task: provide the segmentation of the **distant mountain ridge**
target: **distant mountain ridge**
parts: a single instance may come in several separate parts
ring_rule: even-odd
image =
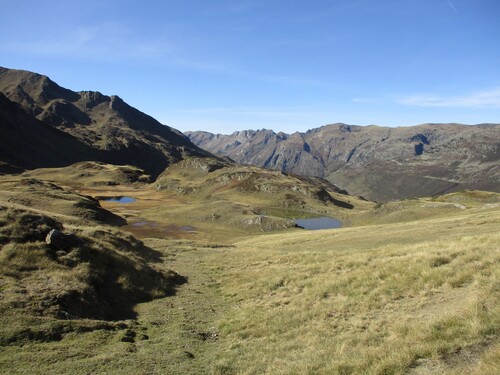
[[[22,168],[33,168],[45,166],[59,166],[68,165],[77,161],[95,160],[115,164],[128,164],[137,166],[154,175],[160,174],[167,166],[188,156],[211,156],[209,153],[195,146],[181,132],[160,123],[153,118],[130,106],[117,96],[107,96],[95,91],[75,92],[61,87],[47,77],[33,72],[9,69],[0,67],[0,136],[10,142],[2,142],[0,149],[0,160]],[[40,158],[32,157],[40,154]]]
[[[500,191],[500,124],[465,125],[457,124],[427,124],[415,126],[394,128],[374,126],[361,126],[341,124],[333,124],[310,130],[304,133],[297,132],[292,134],[276,133],[271,130],[248,130],[235,132],[229,135],[214,134],[200,131],[184,133],[198,146],[212,153],[227,156],[238,162],[309,176],[322,177],[353,194],[380,201],[435,195],[465,189],[476,189]]]

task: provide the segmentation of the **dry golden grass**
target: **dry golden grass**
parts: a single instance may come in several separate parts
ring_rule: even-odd
[[[476,192],[456,193],[440,197],[394,202],[371,209],[375,204],[347,198],[358,204],[352,211],[307,201],[307,210],[284,206],[278,201],[285,196],[231,189],[208,190],[186,195],[170,191],[156,191],[153,186],[123,186],[111,188],[100,186],[80,187],[88,195],[130,195],[140,199],[129,205],[102,203],[105,207],[128,218],[129,223],[147,219],[158,224],[155,231],[143,232],[145,242],[156,254],[153,264],[141,253],[127,252],[119,240],[125,236],[113,230],[103,239],[94,239],[96,228],[84,227],[84,234],[100,246],[113,248],[117,255],[133,259],[135,272],[151,265],[160,270],[174,269],[189,279],[175,295],[136,305],[133,309],[135,319],[112,322],[63,320],[56,325],[44,317],[8,321],[15,333],[30,325],[45,333],[45,342],[35,339],[3,346],[0,355],[0,370],[10,373],[86,373],[286,374],[496,374],[499,366],[500,338],[500,219],[499,194]],[[0,262],[28,275],[30,267],[50,268],[52,287],[79,289],[88,269],[74,276],[46,257],[42,247],[35,243],[16,247],[6,242],[0,253]],[[257,209],[279,216],[296,215],[290,208],[304,215],[318,213],[341,217],[357,226],[325,231],[282,230],[275,232],[241,226],[241,221],[254,216]],[[79,229],[78,216],[73,207],[75,197],[58,192],[60,203],[46,206],[62,213],[55,216],[58,220],[73,218],[69,229]],[[129,290],[146,283],[151,296],[160,297],[149,281],[124,276],[115,280]],[[176,238],[172,233],[161,232],[170,225],[196,227],[196,234],[185,234]],[[32,211],[38,215],[46,211],[37,199],[44,194],[32,192],[25,196],[36,204]],[[182,183],[203,186],[208,174],[196,173]],[[13,184],[5,183],[0,198],[9,196]],[[43,272],[38,272],[33,285],[42,286]],[[5,203],[11,209],[22,207],[23,201]],[[16,285],[10,285],[0,284],[0,293]],[[8,219],[0,223],[7,228]],[[15,298],[23,300],[21,291]]]
[[[237,301],[219,324],[221,335],[226,338],[216,369],[219,373],[334,373],[353,373],[394,374],[414,371],[427,363],[421,359],[437,362],[446,374],[480,372],[495,369],[495,358],[490,352],[497,350],[500,318],[498,281],[500,256],[500,215],[498,211],[481,211],[460,217],[372,227],[362,227],[309,233],[274,235],[239,242],[232,252],[231,273],[220,280],[222,294]]]
[[[120,166],[97,162],[88,161],[86,162],[81,162],[62,168],[41,168],[23,173],[23,177],[35,178],[70,186],[80,188],[84,186],[94,188],[115,186],[124,185],[129,185],[133,183],[142,184],[149,182],[152,178],[141,169],[130,165]]]
[[[0,356],[0,368],[9,359],[13,373],[33,372],[34,366],[44,372],[104,373],[117,374],[129,373],[302,374],[495,374],[498,367],[500,313],[499,309],[500,211],[496,208],[462,210],[453,216],[402,223],[318,231],[266,234],[241,239],[232,245],[195,241],[147,240],[147,244],[161,252],[165,263],[188,277],[189,282],[181,287],[177,295],[137,305],[137,323],[128,326],[128,331],[96,330],[86,333],[66,334],[61,341],[33,344],[23,347],[5,347],[4,355]],[[127,332],[134,332],[131,342],[122,339]]]

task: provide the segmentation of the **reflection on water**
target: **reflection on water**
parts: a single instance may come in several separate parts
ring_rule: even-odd
[[[109,197],[102,199],[105,201],[117,203],[132,203],[136,201],[136,199],[131,197],[125,196],[119,196],[115,197]]]
[[[330,229],[337,228],[341,228],[341,222],[336,219],[325,217],[319,217],[321,218],[300,219],[296,219],[295,221],[297,225],[305,229],[312,230]]]

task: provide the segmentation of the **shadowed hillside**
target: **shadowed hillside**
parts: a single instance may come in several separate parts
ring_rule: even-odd
[[[0,143],[0,160],[11,165],[30,169],[47,166],[59,167],[83,160],[101,159],[105,153],[83,143],[71,135],[50,126],[32,116],[25,111],[16,103],[12,102],[0,92],[0,133],[2,141]]]
[[[4,97],[0,99],[1,127],[2,137],[9,137],[9,147],[14,150],[20,147],[24,150],[45,156],[36,163],[31,156],[28,161],[23,153],[15,153],[10,150],[1,150],[8,162],[23,168],[46,167],[68,165],[77,161],[93,160],[122,165],[135,165],[154,175],[161,173],[169,164],[181,160],[188,155],[209,156],[209,154],[195,146],[181,133],[176,130],[161,124],[151,117],[130,106],[117,96],[107,96],[94,91],[75,92],[61,87],[45,76],[25,71],[0,68],[0,90],[10,101],[19,104],[15,109]],[[41,130],[35,129],[41,122],[60,131]],[[61,137],[61,131],[72,137]],[[76,151],[65,151],[72,148]]]

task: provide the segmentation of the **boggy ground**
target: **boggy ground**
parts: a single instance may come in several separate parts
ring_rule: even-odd
[[[156,232],[135,232],[147,248],[154,249],[161,261],[154,268],[174,269],[188,281],[177,286],[175,294],[135,305],[136,318],[114,322],[118,326],[69,331],[47,342],[33,341],[3,345],[0,354],[0,369],[9,373],[99,373],[276,374],[495,374],[500,364],[500,309],[498,283],[500,275],[500,200],[498,194],[476,192],[456,193],[438,198],[403,201],[378,206],[368,203],[362,208],[351,210],[344,218],[354,226],[331,230],[310,232],[297,229],[282,229],[277,232],[264,232],[260,229],[226,226],[202,219],[207,215],[205,200],[195,196],[185,196],[153,189],[145,185],[121,185],[117,187],[82,187],[82,192],[98,195],[133,196],[139,200],[132,204],[101,203],[106,208],[127,218],[129,225],[121,229],[132,230],[131,224],[144,219],[160,223]],[[196,230],[163,235],[157,231],[167,225],[192,225]],[[258,196],[250,196],[249,206],[263,201]],[[219,200],[213,205],[226,209]],[[181,221],[188,212],[189,222]]]

